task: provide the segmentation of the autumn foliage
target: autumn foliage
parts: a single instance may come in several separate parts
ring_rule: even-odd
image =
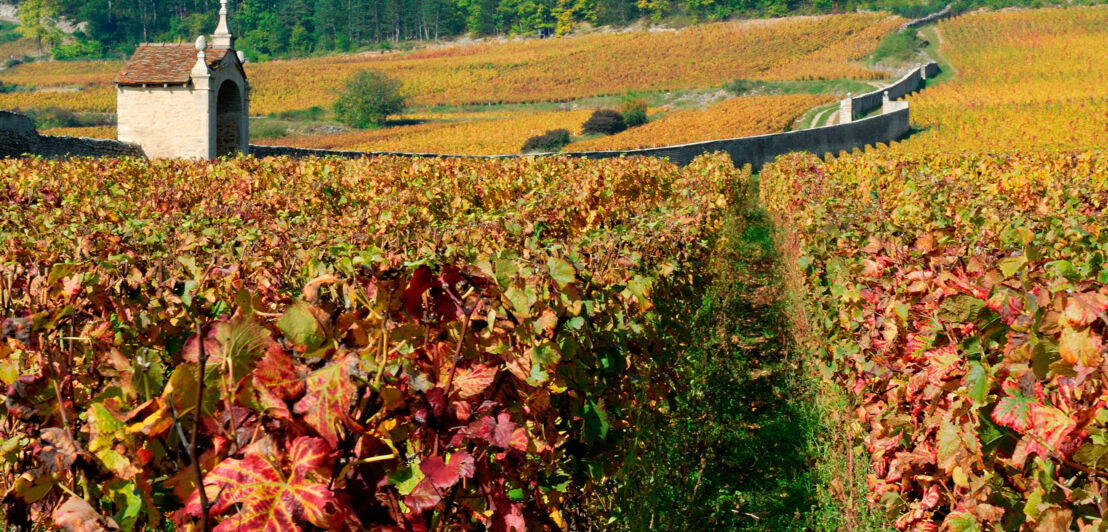
[[[910,97],[912,118],[924,131],[901,144],[900,149],[907,151],[993,151],[1057,149],[1104,149],[1108,124],[1108,104],[1100,81],[1108,75],[1108,51],[1101,45],[1108,37],[1108,10],[1102,6],[1079,9],[1049,9],[972,13],[939,23],[943,54],[949,58],[955,70],[954,78]]]
[[[794,317],[796,328],[819,356],[819,373],[850,392],[857,406],[849,421],[863,436],[869,460],[869,499],[886,511],[897,530],[1096,530],[1104,524],[1103,498],[1108,491],[1108,412],[1105,408],[1105,336],[1108,332],[1108,235],[1104,227],[1108,197],[1108,160],[1096,153],[993,155],[904,155],[878,151],[824,162],[809,155],[786,156],[762,173],[761,196],[784,230],[781,242],[787,272],[800,301]]]
[[[719,156],[701,158],[685,169],[648,158],[598,162],[557,159],[506,161],[415,160],[400,158],[341,160],[238,159],[215,163],[121,160],[6,160],[0,230],[5,246],[0,299],[4,313],[0,368],[5,394],[0,441],[0,484],[6,525],[98,530],[155,528],[172,521],[179,530],[197,530],[205,507],[213,530],[380,529],[384,530],[565,528],[597,480],[620,465],[604,443],[620,433],[641,400],[661,394],[652,375],[666,372],[654,355],[665,336],[653,305],[693,284],[734,187],[748,177]]]

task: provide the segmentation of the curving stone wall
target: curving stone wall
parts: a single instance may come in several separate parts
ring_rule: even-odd
[[[943,10],[921,18],[911,20],[901,25],[898,31],[904,31],[908,29],[916,28],[953,16],[953,11],[952,4],[948,4]]]
[[[558,155],[596,159],[630,156],[665,157],[676,164],[685,165],[701,154],[721,151],[729,154],[735,166],[750,164],[757,169],[785,153],[804,151],[817,154],[837,153],[880,143],[886,143],[903,138],[910,129],[908,104],[904,102],[892,102],[886,112],[864,119],[824,127],[758,136],[706,141],[682,145],[633,150],[563,153]],[[939,69],[934,62],[913,70],[890,86],[852,99],[855,113],[865,114],[882,108],[882,94],[887,91],[892,101],[921,88],[925,77],[933,76]],[[338,151],[308,149],[291,147],[251,145],[251,154],[259,157],[274,156],[313,157],[333,156],[351,158],[381,155],[424,157],[514,158],[522,155],[477,156],[413,153]],[[538,156],[553,154],[532,154]]]
[[[887,91],[890,100],[897,100],[922,88],[926,79],[935,76],[939,71],[939,66],[934,62],[930,62],[909,72],[890,86],[851,98],[854,116],[864,116],[882,107],[883,95]]]
[[[146,157],[140,146],[112,140],[57,136],[45,136],[39,135],[31,119],[22,114],[5,111],[0,111],[0,158],[17,157],[29,154],[52,158],[85,157]]]

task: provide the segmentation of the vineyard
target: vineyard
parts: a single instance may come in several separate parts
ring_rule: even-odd
[[[393,126],[376,130],[354,131],[329,135],[316,135],[256,140],[257,144],[287,145],[306,148],[362,151],[488,155],[518,153],[525,140],[551,129],[564,129],[576,131],[588,118],[592,111],[533,112],[522,111],[510,112],[466,113],[462,115],[423,115],[431,119],[454,118],[449,121],[439,121],[410,125]]]
[[[623,150],[682,144],[707,140],[743,137],[786,131],[800,115],[811,108],[833,101],[834,97],[827,95],[786,95],[731,98],[702,110],[695,109],[673,112],[642,126],[629,129],[619,134],[577,142],[566,147],[565,151]]]
[[[863,432],[870,463],[867,479],[870,500],[885,509],[898,530],[1036,529],[1043,530],[1096,529],[1103,521],[1106,433],[1103,363],[1108,304],[1108,241],[1102,227],[1108,202],[1108,160],[1096,153],[986,155],[902,155],[877,152],[825,162],[800,154],[781,160],[761,176],[763,201],[784,229],[784,260],[805,300],[794,321],[817,351],[824,376],[852,392],[858,402],[849,422]]]
[[[894,17],[858,14],[744,23],[705,24],[674,32],[609,33],[545,40],[446,46],[403,54],[361,54],[247,64],[247,73],[254,87],[250,112],[263,115],[330,105],[337,95],[321,87],[339,88],[353,74],[364,69],[377,69],[401,80],[416,106],[559,101],[631,91],[677,90],[717,86],[737,78],[778,80],[801,79],[878,79],[886,76],[854,64],[874,50],[879,40],[902,21]],[[0,95],[0,105],[7,107],[56,105],[76,110],[107,111],[114,109],[113,79],[124,64],[110,61],[31,63],[0,72],[0,81],[32,89],[66,87],[82,89],[64,104],[50,91]]]
[[[215,525],[215,530],[402,527],[506,530],[574,524],[593,486],[621,465],[607,443],[626,430],[629,417],[670,391],[662,348],[680,324],[660,319],[658,303],[681,301],[702,275],[723,215],[749,177],[721,156],[703,157],[684,169],[651,158],[593,162],[554,158],[515,161],[234,159],[215,163],[122,160],[6,160],[0,170],[8,178],[0,222],[5,247],[0,298],[4,314],[0,377],[7,389],[0,459],[6,525],[145,529],[171,522],[183,530]]]
[[[0,321],[0,414],[0,524],[10,528],[82,530],[674,530],[695,526],[707,530],[1093,531],[1108,528],[1108,211],[1108,102],[1100,82],[1108,72],[1108,9],[1100,7],[966,13],[921,30],[947,72],[910,97],[913,132],[907,139],[835,157],[798,153],[783,156],[754,175],[722,154],[704,155],[685,167],[636,157],[594,161],[555,157],[488,160],[373,157],[357,160],[238,157],[206,162],[31,158],[0,161]],[[389,54],[366,54],[251,64],[254,112],[298,111],[332,101],[318,90],[371,66],[404,80],[417,106],[401,123],[376,130],[259,139],[255,142],[341,150],[498,154],[518,152],[525,138],[562,127],[577,136],[595,104],[634,91],[691,91],[649,106],[650,122],[613,135],[579,139],[567,151],[631,149],[784,131],[804,112],[835,101],[833,94],[788,94],[766,80],[886,78],[860,61],[903,20],[876,13],[702,25],[672,32],[602,32],[554,40],[494,41]],[[87,111],[114,104],[108,64],[28,64],[0,72],[0,81],[39,88],[84,87],[76,92],[0,93],[0,102],[46,102]],[[112,136],[113,126],[51,129],[43,133]]]
[[[1108,102],[1100,82],[1108,73],[1108,53],[1102,45],[1108,35],[1108,10],[1101,8],[1083,8],[972,14],[941,22],[938,27],[943,45],[941,50],[956,67],[955,79],[910,98],[913,119],[924,131],[901,145],[910,151],[987,151],[1044,149],[1098,149],[1104,147],[1108,125]]]
[[[403,81],[417,105],[559,101],[631,91],[656,91],[713,87],[735,79],[880,79],[885,75],[853,64],[871,53],[881,38],[903,21],[886,15],[840,15],[804,19],[784,19],[774,22],[700,24],[677,32],[637,32],[588,35],[549,41],[545,40],[449,47],[381,57],[367,55],[258,63],[247,69],[256,90],[253,101],[259,113],[280,112],[330,103],[334,98],[303,85],[337,87],[354,72],[368,68],[378,69]]]

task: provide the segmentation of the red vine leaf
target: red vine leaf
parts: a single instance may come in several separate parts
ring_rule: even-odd
[[[440,456],[434,456],[424,459],[420,464],[420,468],[430,482],[438,489],[446,489],[452,487],[461,478],[472,478],[474,473],[474,459],[470,453],[464,450],[453,454],[449,458],[449,462],[444,461]]]
[[[357,360],[351,355],[347,355],[310,374],[305,381],[308,393],[294,405],[294,412],[303,415],[306,422],[333,447],[337,446],[339,435],[338,424],[349,421],[349,411],[356,388],[350,377],[351,367]]]
[[[429,267],[425,266],[420,266],[413,274],[407,287],[402,294],[401,298],[403,302],[404,308],[416,321],[421,320],[423,316],[423,304],[422,297],[425,292],[436,284],[436,279]]]
[[[1034,398],[1025,396],[1014,390],[1009,390],[1015,394],[1005,396],[999,400],[991,415],[992,419],[1000,425],[1008,427],[1022,433],[1033,425],[1032,414],[1033,406],[1038,404]]]
[[[299,366],[293,358],[277,343],[271,343],[264,356],[257,364],[253,372],[256,381],[282,400],[296,400],[305,393],[305,383],[296,370]]]
[[[476,364],[470,368],[459,369],[455,375],[454,384],[454,390],[460,398],[465,399],[481,394],[495,379],[498,369],[480,364]]]
[[[528,440],[525,429],[515,424],[508,413],[502,411],[495,420],[490,416],[486,416],[470,424],[463,432],[468,436],[483,440],[493,445],[506,449],[515,449],[526,452]]]
[[[220,500],[213,502],[213,514],[225,511],[234,503],[241,505],[238,514],[224,520],[215,527],[214,532],[265,530],[301,530],[299,523],[305,520],[318,527],[330,530],[340,528],[347,514],[346,510],[328,487],[324,466],[331,449],[321,438],[298,437],[290,446],[286,457],[270,445],[256,444],[248,447],[243,459],[226,459],[205,476],[205,488],[210,498]],[[194,495],[185,509],[192,515],[199,516],[201,509],[198,495]]]

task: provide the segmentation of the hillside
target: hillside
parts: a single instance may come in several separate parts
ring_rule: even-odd
[[[368,53],[247,64],[252,86],[251,113],[270,118],[253,121],[258,142],[318,148],[485,154],[517,152],[526,139],[552,129],[565,128],[577,135],[585,110],[617,106],[629,94],[649,101],[655,118],[690,109],[703,109],[735,95],[719,88],[736,79],[760,80],[785,86],[781,92],[810,90],[818,81],[827,81],[828,97],[817,100],[770,94],[762,96],[778,103],[766,107],[737,103],[752,120],[740,126],[741,117],[713,121],[710,113],[699,119],[704,125],[669,139],[683,142],[775,132],[786,129],[809,108],[851,90],[842,88],[854,81],[855,90],[872,90],[864,82],[884,79],[889,74],[872,68],[866,59],[903,20],[883,14],[859,14],[706,24],[669,32],[634,31],[533,40],[462,44],[389,54]],[[122,62],[35,62],[0,71],[0,81],[23,90],[0,96],[0,107],[41,108],[59,107],[82,113],[113,113],[116,95],[111,84]],[[401,80],[413,109],[394,126],[369,132],[346,131],[327,118],[338,89],[354,73],[371,67]],[[71,124],[86,128],[100,123]]]

